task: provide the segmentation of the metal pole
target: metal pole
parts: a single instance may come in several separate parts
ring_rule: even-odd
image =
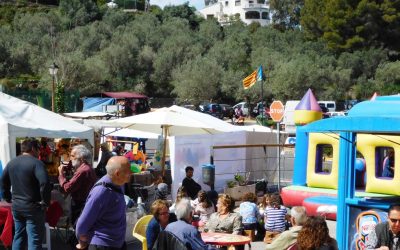
[[[261,121],[262,121],[261,125],[264,126],[264,112],[263,97],[263,80],[261,80]]]
[[[56,111],[55,110],[55,78],[53,73],[52,78],[52,112]]]
[[[164,138],[163,143],[163,149],[161,161],[162,177],[166,176],[165,175],[165,166],[166,154],[167,140],[167,136],[168,126],[166,125],[162,125]]]
[[[281,181],[280,172],[280,122],[277,122],[277,145],[278,143],[277,152],[277,157],[278,173],[278,190],[280,190],[280,179]]]

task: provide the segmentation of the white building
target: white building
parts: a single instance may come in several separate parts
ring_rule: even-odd
[[[215,18],[223,25],[229,24],[230,21],[238,18],[242,21],[247,24],[254,22],[258,22],[263,26],[271,24],[271,15],[269,7],[269,0],[205,0],[205,8],[199,11],[205,19]]]

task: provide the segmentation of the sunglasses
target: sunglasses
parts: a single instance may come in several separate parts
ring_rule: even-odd
[[[395,219],[389,218],[389,220],[393,223],[400,223],[400,219]]]

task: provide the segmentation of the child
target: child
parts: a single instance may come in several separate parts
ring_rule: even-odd
[[[175,201],[176,202],[172,204],[169,208],[169,212],[171,213],[175,213],[175,207],[178,202],[183,198],[187,198],[189,197],[186,190],[183,186],[180,186],[177,191],[177,195]]]
[[[286,221],[287,211],[286,207],[282,206],[281,203],[281,198],[279,194],[272,194],[270,198],[270,206],[265,209],[264,213],[265,219],[264,218],[266,233],[264,240],[265,243],[271,243],[274,238],[284,231],[285,231],[286,225]]]
[[[250,192],[247,192],[242,198],[243,202],[240,204],[239,208],[239,212],[242,217],[242,221],[244,226],[244,230],[255,230],[257,229],[259,213],[257,205],[256,206],[257,197],[254,193]]]
[[[263,198],[262,202],[258,205],[259,210],[260,214],[264,214],[265,209],[270,206],[270,199],[271,195],[272,194],[268,193],[264,195]]]
[[[206,194],[207,193],[203,190],[200,190],[198,194],[198,203],[195,208],[194,213],[200,216],[198,223],[198,227],[203,227],[206,223],[210,217],[212,213],[216,212],[215,211],[213,203],[210,200]]]

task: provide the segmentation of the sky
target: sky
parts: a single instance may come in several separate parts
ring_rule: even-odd
[[[180,5],[186,3],[184,2],[189,2],[189,6],[197,7],[195,8],[198,10],[204,8],[204,0],[150,0],[150,4],[153,5],[157,5],[161,7],[162,8],[167,5]]]

